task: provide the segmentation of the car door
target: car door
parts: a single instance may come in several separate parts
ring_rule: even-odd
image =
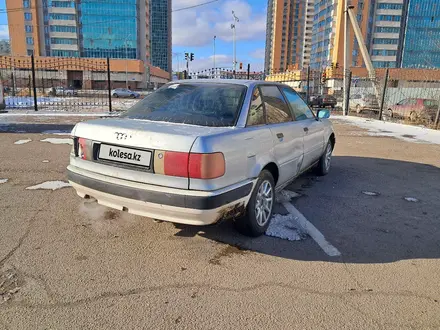
[[[261,94],[264,107],[265,120],[271,132],[274,146],[274,152],[279,168],[279,175],[278,184],[282,185],[298,174],[303,160],[303,139],[304,133],[302,125],[293,121],[293,117],[288,105],[278,86],[274,85],[262,85],[258,88]]]
[[[294,115],[297,124],[302,128],[304,136],[303,138],[304,144],[304,158],[302,163],[301,170],[305,170],[319,160],[324,150],[324,129],[324,125],[321,121],[316,119],[315,115],[307,105],[298,95],[294,90],[287,86],[282,88],[282,90]]]

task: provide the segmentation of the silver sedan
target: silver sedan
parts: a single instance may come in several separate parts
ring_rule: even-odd
[[[79,195],[84,198],[94,197],[101,205],[156,219],[194,225],[208,225],[224,219],[233,219],[237,227],[242,233],[257,237],[265,232],[271,220],[276,191],[282,189],[303,172],[313,167],[322,176],[329,172],[335,138],[327,109],[321,109],[315,115],[296,92],[286,85],[265,82],[230,80],[187,80],[169,83],[139,102],[118,118],[101,119],[78,123],[72,131],[74,143],[68,168],[68,179]]]

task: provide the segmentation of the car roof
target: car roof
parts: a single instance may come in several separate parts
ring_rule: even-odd
[[[232,79],[185,79],[187,80],[182,80],[172,81],[168,84],[196,84],[194,83],[201,84],[230,84],[241,85],[249,87],[254,87],[254,86],[263,84],[266,85],[270,85],[287,86],[287,85],[276,82],[267,81],[261,80],[252,80]]]

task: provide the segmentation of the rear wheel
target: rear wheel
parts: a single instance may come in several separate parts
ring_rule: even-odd
[[[119,97],[118,94],[114,93],[113,96],[113,97],[118,98]]]
[[[265,233],[270,223],[272,215],[275,196],[275,186],[272,174],[268,170],[263,170],[260,174],[248,204],[245,216],[235,220],[235,225],[238,231],[247,236],[256,237]]]
[[[134,99],[135,98],[137,97],[133,94],[131,94],[130,97]]]
[[[318,163],[317,170],[317,174],[321,176],[327,175],[330,169],[333,149],[333,145],[331,141],[329,140],[326,147],[325,151],[321,157]]]

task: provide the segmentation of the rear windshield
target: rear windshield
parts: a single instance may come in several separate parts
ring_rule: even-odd
[[[136,104],[120,117],[126,118],[189,124],[193,125],[217,127],[226,126],[234,126],[246,92],[246,87],[241,85],[227,84],[217,84],[213,83],[205,84],[198,83],[188,84],[171,83],[161,88],[148,96]]]

